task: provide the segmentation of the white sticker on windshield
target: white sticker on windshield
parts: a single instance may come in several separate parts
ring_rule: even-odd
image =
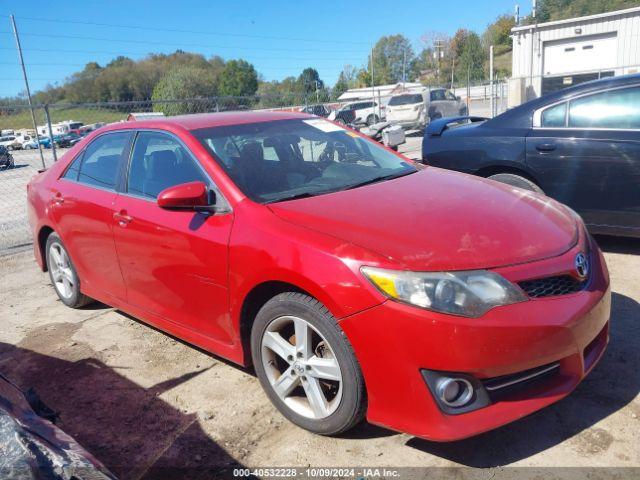
[[[324,132],[329,132],[344,131],[346,130],[337,125],[331,122],[321,119],[310,119],[306,120],[303,120],[303,122]]]

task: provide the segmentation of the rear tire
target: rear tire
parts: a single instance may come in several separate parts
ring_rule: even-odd
[[[368,116],[366,122],[367,126],[370,126],[375,124],[379,122],[379,118],[377,115],[373,114],[372,114]]]
[[[530,191],[541,194],[544,194],[544,192],[537,184],[530,180],[524,177],[515,174],[507,173],[500,173],[486,177],[489,179]]]
[[[272,298],[258,312],[251,331],[251,350],[254,367],[261,384],[270,400],[283,415],[293,423],[314,433],[325,435],[335,435],[350,429],[363,419],[366,409],[366,394],[363,376],[349,341],[328,310],[320,302],[304,294],[287,291]]]
[[[67,251],[59,236],[55,233],[51,233],[47,239],[45,250],[46,254],[46,262],[52,284],[58,296],[63,303],[69,307],[74,308],[79,308],[95,301],[82,293],[80,289],[80,279]]]

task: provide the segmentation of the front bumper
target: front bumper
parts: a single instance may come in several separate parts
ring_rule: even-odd
[[[469,437],[521,418],[559,400],[569,394],[591,370],[602,356],[608,340],[610,305],[609,277],[602,255],[594,242],[591,251],[592,273],[588,286],[581,292],[553,297],[534,299],[521,303],[495,308],[480,318],[472,319],[439,314],[389,300],[380,305],[344,319],[340,323],[351,343],[362,368],[368,393],[368,408],[367,417],[370,422],[431,440],[448,441]],[[465,373],[481,381],[514,374],[558,362],[559,366],[554,374],[508,396],[493,400],[487,407],[456,415],[445,414],[435,400],[423,377],[423,370]],[[532,274],[542,276],[547,272],[555,274],[572,262],[579,249],[575,247],[562,256],[538,262],[495,270],[510,280],[519,281]]]

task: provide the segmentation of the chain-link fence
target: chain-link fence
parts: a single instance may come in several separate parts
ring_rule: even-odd
[[[26,200],[26,184],[40,170],[49,166],[85,134],[106,124],[120,121],[145,119],[157,115],[172,115],[245,110],[300,110],[306,108],[309,113],[320,114],[316,106],[323,106],[322,112],[326,113],[340,108],[346,103],[375,101],[374,114],[380,119],[384,119],[384,108],[392,96],[402,91],[401,87],[393,91],[388,91],[383,95],[379,89],[365,89],[358,97],[340,101],[337,93],[325,89],[317,92],[239,97],[220,97],[157,101],[142,101],[38,105],[34,106],[36,129],[28,105],[0,105],[0,127],[1,131],[0,148],[0,254],[29,245],[32,241],[27,219]],[[491,86],[486,85],[456,87],[452,90],[468,105],[469,114],[486,116],[490,115]],[[500,92],[505,92],[504,84],[495,83],[493,93],[494,98],[505,98]]]

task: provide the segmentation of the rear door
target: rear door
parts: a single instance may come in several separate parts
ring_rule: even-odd
[[[160,208],[156,202],[157,194],[170,186],[193,181],[203,181],[215,190],[215,186],[198,161],[176,136],[163,131],[142,131],[137,134],[131,156],[125,190],[119,197],[114,208],[116,218],[113,222],[119,259],[126,284],[128,303],[177,324],[227,344],[232,342],[233,332],[229,318],[227,282],[228,268],[228,244],[233,218],[231,211],[214,215],[189,211],[171,211]],[[218,194],[219,202],[224,204],[224,199]]]
[[[534,126],[526,140],[526,162],[532,169],[540,174],[541,187],[549,195],[569,205],[581,214],[587,223],[604,232],[610,227],[636,233],[640,231],[640,109],[640,86],[613,89],[572,99],[570,101],[547,107],[534,115]]]
[[[130,132],[112,132],[101,135],[93,140],[74,160],[52,189],[49,205],[59,233],[69,252],[76,268],[83,281],[83,291],[99,292],[123,301],[126,297],[124,283],[118,263],[113,235],[113,207],[117,198],[116,187],[117,181],[122,164],[128,153],[132,136]]]

